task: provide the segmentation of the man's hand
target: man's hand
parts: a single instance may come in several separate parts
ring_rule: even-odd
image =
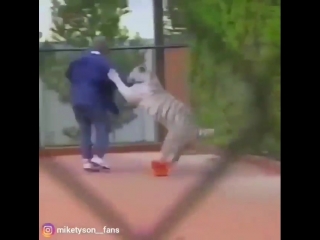
[[[110,69],[108,73],[108,78],[113,81],[116,81],[120,79],[119,74],[117,73],[115,69]]]

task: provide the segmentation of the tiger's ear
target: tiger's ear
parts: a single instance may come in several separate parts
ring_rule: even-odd
[[[145,73],[146,71],[146,70],[145,66],[140,66],[139,69],[140,74],[141,73]]]

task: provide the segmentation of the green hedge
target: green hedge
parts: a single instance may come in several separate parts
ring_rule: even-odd
[[[193,44],[191,54],[191,69],[189,81],[191,92],[191,102],[195,108],[197,120],[203,127],[213,127],[217,130],[215,137],[209,141],[221,147],[227,146],[231,140],[237,138],[241,130],[249,125],[252,132],[243,142],[241,151],[248,153],[259,153],[266,151],[278,157],[280,156],[280,1],[256,0],[185,0],[180,2],[180,8],[185,17],[186,27],[193,37]]]

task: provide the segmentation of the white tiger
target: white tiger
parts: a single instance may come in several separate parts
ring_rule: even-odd
[[[108,76],[117,86],[119,91],[128,102],[128,103],[146,110],[148,114],[155,118],[155,120],[159,122],[167,128],[168,132],[161,149],[160,161],[169,161],[174,162],[178,161],[183,152],[183,150],[199,138],[214,135],[214,129],[201,129],[196,125],[189,107],[177,99],[164,89],[156,76],[151,72],[147,71],[143,65],[140,65],[131,72],[127,80],[128,83],[133,83],[134,85],[130,87],[126,86],[121,80],[118,74],[114,69],[110,70]]]

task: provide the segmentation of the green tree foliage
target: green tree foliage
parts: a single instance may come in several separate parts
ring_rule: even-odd
[[[181,0],[167,0],[166,3],[167,3],[164,9],[164,18],[163,22],[164,24],[164,29],[165,43],[168,44],[177,44],[186,43],[187,40],[188,42],[188,34],[185,23],[184,19],[184,15],[182,14],[180,6],[181,2]]]
[[[192,104],[196,105],[196,115],[200,124],[209,127],[213,127],[217,130],[213,142],[218,145],[224,147],[234,139],[238,137],[239,133],[245,126],[250,125],[252,130],[250,137],[243,142],[241,151],[248,153],[260,153],[265,150],[274,155],[279,156],[280,150],[280,0],[200,0],[196,1],[190,0],[175,0],[180,13],[183,17],[184,24],[193,38],[191,54],[191,72],[189,81],[190,85]]]
[[[52,30],[53,33],[51,37],[55,42],[46,43],[42,44],[41,48],[52,49],[88,47],[95,36],[102,35],[107,38],[109,46],[124,46],[141,45],[144,43],[138,34],[134,39],[129,39],[128,30],[124,27],[119,27],[120,17],[130,12],[128,8],[125,0],[94,0],[90,1],[82,0],[65,0],[64,4],[57,0],[52,0],[52,13],[54,26]],[[64,74],[70,61],[78,56],[82,53],[78,51],[67,51],[41,52],[40,50],[39,57],[39,69],[41,77],[47,88],[56,91],[59,95],[59,99],[64,103],[69,103],[69,89],[68,82],[65,78]],[[110,55],[111,61],[114,65],[124,77],[136,66],[143,62],[143,55],[136,50],[123,50],[119,51],[112,51]],[[132,108],[126,108],[126,102],[118,92],[116,95],[116,102],[121,111],[120,117],[111,116],[113,128],[119,128],[136,118]]]

